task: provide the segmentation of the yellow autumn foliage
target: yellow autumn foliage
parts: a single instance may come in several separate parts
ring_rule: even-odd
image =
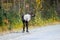
[[[36,3],[39,4],[40,4],[41,0],[36,0]]]

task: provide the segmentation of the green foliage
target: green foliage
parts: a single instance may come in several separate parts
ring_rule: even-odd
[[[2,26],[3,22],[2,21],[2,17],[0,17],[0,26]]]
[[[44,20],[46,20],[52,17],[52,14],[48,12],[50,11],[45,10],[41,13],[41,18]]]
[[[59,20],[60,21],[60,16],[59,13],[56,12],[56,5],[54,3],[51,2],[50,4],[50,1],[47,0],[44,1],[44,0],[42,1],[42,0],[41,1],[40,0],[25,0],[25,2],[26,4],[23,3],[24,1],[21,0],[21,1],[18,2],[17,0],[15,1],[15,5],[13,5],[14,3],[10,3],[8,2],[8,3],[5,3],[5,5],[3,5],[4,7],[3,7],[2,8],[0,7],[0,26],[3,26],[4,23],[4,26],[7,26],[8,25],[8,28],[10,30],[16,28],[16,29],[22,26],[23,25],[21,20],[21,15],[22,13],[27,13],[27,12],[31,11],[33,14],[35,14],[35,17],[32,18],[29,24],[29,25],[32,25],[32,26],[41,26],[41,25],[45,25],[46,24],[54,22],[56,19],[57,21]],[[5,25],[4,21],[3,20],[7,19],[8,23]],[[28,8],[25,8],[26,4],[29,6]],[[12,5],[12,6],[10,6],[8,4]],[[53,4],[51,5],[51,4]],[[2,6],[0,5],[0,6]],[[6,8],[6,7],[8,7]],[[51,0],[52,1],[52,0]],[[20,2],[20,3],[19,3]],[[4,4],[4,3],[3,3]],[[7,5],[7,6],[6,5]],[[24,5],[25,5],[25,6]],[[8,9],[9,9],[9,10]]]
[[[4,10],[0,7],[0,26],[4,25],[3,24],[3,16],[4,18],[3,14]]]

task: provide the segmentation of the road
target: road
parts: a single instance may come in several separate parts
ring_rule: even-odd
[[[38,28],[37,28],[30,30],[29,29],[29,33],[24,32],[26,33],[22,33],[20,30],[20,32],[10,33],[5,35],[1,35],[0,38],[0,40],[60,40],[60,24],[55,24],[57,25],[51,25]]]

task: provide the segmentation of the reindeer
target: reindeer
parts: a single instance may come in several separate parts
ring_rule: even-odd
[[[25,30],[25,26],[26,28],[26,32],[30,32],[28,30],[28,24],[31,19],[31,18],[35,16],[31,11],[30,13],[24,14],[22,14],[22,18],[23,26],[23,33]]]

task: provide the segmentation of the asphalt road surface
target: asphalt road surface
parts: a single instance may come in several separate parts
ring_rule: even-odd
[[[26,33],[22,33],[20,30],[20,32],[5,34],[7,35],[2,35],[0,36],[0,40],[60,40],[60,24],[55,24],[57,25],[50,25],[38,28],[32,29],[34,30],[29,30],[29,33],[24,32]]]

